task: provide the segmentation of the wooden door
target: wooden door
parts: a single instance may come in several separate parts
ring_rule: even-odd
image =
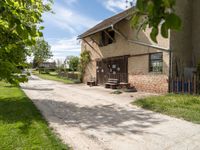
[[[109,58],[98,61],[97,62],[97,78],[98,84],[103,84],[107,82],[109,78],[112,78],[117,79],[121,82],[128,82],[128,57],[126,56],[122,56],[124,57],[117,57]]]

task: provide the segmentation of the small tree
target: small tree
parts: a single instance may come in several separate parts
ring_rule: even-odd
[[[90,53],[90,52],[86,50],[82,52],[80,56],[81,56],[80,59],[79,67],[80,75],[80,81],[82,82],[83,81],[83,77],[85,73],[85,70],[88,64],[91,60]]]
[[[69,70],[73,71],[77,71],[78,69],[79,61],[79,57],[75,56],[68,56],[65,61],[68,65],[69,66]]]
[[[62,60],[61,59],[57,59],[56,62],[57,73],[61,73],[64,69],[64,64]]]
[[[37,40],[35,45],[30,48],[31,53],[32,53],[34,58],[33,63],[33,67],[36,68],[34,67],[39,67],[40,64],[49,59],[53,56],[51,50],[50,50],[51,48],[49,44],[42,38],[41,38]]]

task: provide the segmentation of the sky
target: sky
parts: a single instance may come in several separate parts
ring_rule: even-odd
[[[79,56],[81,51],[80,42],[77,38],[77,36],[88,30],[90,28],[107,18],[112,16],[126,9],[126,0],[55,0],[52,8],[54,13],[46,13],[42,16],[44,21],[42,25],[46,28],[43,30],[45,40],[50,44],[53,55],[53,60],[64,60],[68,56],[74,55],[75,56]]]

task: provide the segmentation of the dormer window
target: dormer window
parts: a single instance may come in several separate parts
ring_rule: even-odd
[[[101,32],[101,42],[100,40],[101,46],[105,46],[113,43],[114,41],[115,43],[115,32],[112,30],[105,30]]]

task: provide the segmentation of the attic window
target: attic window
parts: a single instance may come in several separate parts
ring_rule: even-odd
[[[101,46],[105,46],[113,43],[114,41],[115,43],[115,32],[112,30],[104,30],[106,31],[102,31],[101,34],[101,42],[100,40]]]

